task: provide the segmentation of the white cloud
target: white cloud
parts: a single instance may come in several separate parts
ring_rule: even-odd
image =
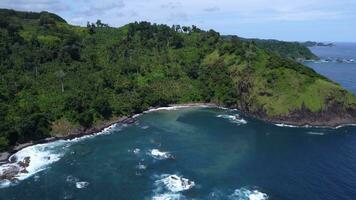
[[[344,27],[356,27],[356,0],[297,0],[293,1],[279,0],[169,0],[0,0],[0,7],[37,11],[47,10],[56,13],[65,18],[68,22],[76,24],[85,25],[87,21],[95,21],[100,18],[103,22],[113,26],[120,26],[135,21],[148,21],[158,23],[170,24],[196,25],[202,28],[207,29],[213,28],[226,33],[233,34],[235,30],[248,32],[245,27],[251,27],[255,25],[255,33],[264,32],[268,32],[268,30],[258,30],[262,25],[269,24],[266,27],[276,26],[276,24],[298,24],[310,24],[312,28],[315,23],[328,22],[328,24],[336,25],[346,20],[350,25]],[[326,29],[332,25],[328,25]]]
[[[8,8],[20,10],[31,11],[47,11],[58,12],[66,10],[70,9],[69,8],[69,6],[65,4],[58,0],[1,0],[0,3],[0,7],[4,8]]]

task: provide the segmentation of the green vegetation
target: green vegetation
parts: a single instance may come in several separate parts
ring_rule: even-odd
[[[259,47],[258,42],[245,41],[235,37],[225,40],[215,31],[203,31],[194,26],[188,27],[158,25],[145,22],[129,24],[120,28],[112,28],[99,21],[86,27],[71,26],[58,16],[48,13],[30,13],[0,10],[0,151],[12,145],[63,133],[63,127],[78,128],[89,128],[100,122],[114,118],[140,112],[152,106],[163,106],[171,103],[210,102],[232,107],[237,107],[249,114],[261,117],[283,116],[302,108],[315,112],[326,109],[334,102],[340,102],[345,109],[355,108],[356,98],[338,85],[319,75],[309,68]]]
[[[317,46],[326,47],[331,47],[335,45],[332,43],[326,43],[318,42],[308,41],[306,42],[300,43],[306,47],[313,47]]]
[[[288,58],[295,60],[308,60],[317,59],[318,57],[313,54],[308,48],[298,42],[288,42],[273,40],[264,40],[252,39],[254,40],[250,40],[255,42],[257,47],[273,52],[281,56],[281,57]]]
[[[259,48],[272,52],[282,57],[287,58],[298,61],[317,59],[318,57],[315,55],[307,48],[309,43],[289,42],[274,40],[251,39],[250,39],[240,38],[242,40],[247,42],[251,42]],[[230,36],[224,36],[222,37],[226,40],[231,40],[234,36],[228,35]],[[318,44],[320,43],[314,43],[316,44],[314,45]]]

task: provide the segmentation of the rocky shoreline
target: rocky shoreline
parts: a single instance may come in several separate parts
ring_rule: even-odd
[[[158,107],[152,107],[147,111],[127,117],[128,116],[120,117],[119,119],[112,121],[106,121],[99,125],[85,130],[79,131],[81,130],[76,130],[72,132],[65,136],[55,136],[36,141],[32,141],[27,143],[20,144],[13,147],[9,150],[5,152],[0,152],[0,164],[4,164],[8,162],[10,157],[17,152],[27,147],[29,147],[35,145],[47,143],[52,142],[59,140],[71,140],[77,138],[78,138],[89,135],[93,135],[104,130],[105,129],[115,124],[131,124],[136,122],[135,116],[144,113],[148,112],[151,110],[155,110],[160,108]],[[171,104],[167,106],[170,107],[200,107],[198,106],[205,107],[217,107],[217,105],[212,103],[189,103],[185,104]]]
[[[26,143],[20,144],[11,148],[11,149],[5,152],[1,152],[0,155],[0,164],[5,164],[3,163],[12,162],[8,160],[12,155],[21,150],[28,147],[35,145],[47,143],[52,142],[59,140],[71,140],[77,138],[78,138],[89,135],[93,135],[104,130],[104,129],[109,127],[115,124],[131,124],[135,122],[136,121],[134,118],[130,117],[122,117],[117,120],[113,121],[109,121],[105,122],[99,126],[90,128],[80,132],[76,131],[68,135],[64,136],[55,136],[47,138],[37,141],[33,141]]]
[[[245,115],[267,122],[275,124],[282,124],[286,126],[305,127],[330,128],[338,128],[346,126],[356,126],[356,121],[353,120],[356,118],[356,111],[354,112],[355,116],[345,115],[341,118],[336,116],[335,112],[313,113],[309,111],[303,110],[299,112],[293,112],[288,116],[284,116],[269,118],[264,115],[264,113],[249,113],[243,109],[239,108]],[[112,121],[107,121],[98,126],[94,127],[81,131],[77,130],[65,136],[56,136],[47,138],[37,141],[21,144],[20,144],[5,152],[0,152],[0,164],[4,164],[8,162],[10,157],[17,152],[25,148],[30,146],[52,142],[59,140],[70,140],[81,137],[89,135],[93,135],[115,124],[131,124],[136,122],[135,116],[152,111],[163,109],[166,107],[153,107],[148,110],[138,114],[133,115],[129,117],[120,117],[119,119]],[[188,103],[186,104],[169,104],[168,107],[176,108],[195,107],[218,107],[222,108],[224,107],[214,103]]]

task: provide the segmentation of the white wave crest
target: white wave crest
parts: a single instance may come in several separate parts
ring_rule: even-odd
[[[112,130],[121,131],[123,127],[126,127],[123,125],[118,124],[114,124],[106,128],[101,131],[94,134],[88,135],[87,135],[80,137],[72,139],[69,139],[66,141],[71,142],[77,142],[85,140],[91,138],[93,138],[100,135],[107,135],[112,133],[114,131]]]
[[[179,105],[164,107],[153,108],[146,111],[144,111],[144,113],[155,112],[155,111],[166,110],[177,110],[187,108],[191,108],[198,107],[203,108],[216,107],[215,105],[211,105],[207,104],[206,105],[202,104],[193,104],[189,105],[189,104],[187,105]]]
[[[297,128],[301,127],[303,126],[298,126],[287,124],[280,123],[276,124],[273,124],[279,127],[284,127]]]
[[[148,155],[149,155],[155,159],[162,160],[168,159],[172,159],[174,158],[173,155],[168,152],[163,152],[157,149],[153,149],[149,151]]]
[[[307,132],[307,134],[312,135],[320,135],[321,136],[326,134],[322,132],[315,132],[309,131],[311,132]]]
[[[76,182],[76,187],[77,189],[81,189],[85,188],[89,186],[89,182],[82,181],[80,182]]]
[[[164,194],[159,194],[152,197],[152,200],[181,200],[186,199],[183,196],[183,195],[175,193],[166,193]]]
[[[184,178],[174,174],[172,175],[166,174],[161,175],[161,176],[159,180],[155,181],[155,184],[161,191],[162,187],[170,192],[176,193],[179,192],[191,189],[192,188],[195,186],[195,182],[190,180],[186,178]]]
[[[247,124],[247,121],[239,116],[240,115],[237,114],[233,115],[217,115],[217,117],[227,119],[231,122],[239,124]]]
[[[67,148],[72,144],[86,139],[95,137],[98,135],[108,134],[112,133],[112,129],[120,130],[121,126],[114,124],[95,134],[81,137],[69,140],[60,140],[48,143],[35,145],[27,147],[23,149],[12,155],[9,159],[9,163],[4,164],[0,166],[0,177],[4,177],[0,181],[0,188],[6,187],[17,184],[20,181],[24,180],[41,171],[47,169],[49,165],[56,162],[60,160],[66,152]]]
[[[239,189],[236,189],[233,194],[232,193],[229,197],[230,200],[266,200],[269,198],[268,195],[257,190],[251,190],[247,188],[243,188]]]

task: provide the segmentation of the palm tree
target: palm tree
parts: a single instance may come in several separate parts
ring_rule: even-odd
[[[65,73],[63,70],[60,70],[56,72],[56,76],[60,79],[61,83],[62,94],[64,91],[64,78],[66,74]]]
[[[248,68],[252,67],[251,66],[251,62],[252,58],[257,54],[252,50],[252,45],[250,42],[249,45],[248,49],[245,53],[245,55],[244,55],[248,62]]]

